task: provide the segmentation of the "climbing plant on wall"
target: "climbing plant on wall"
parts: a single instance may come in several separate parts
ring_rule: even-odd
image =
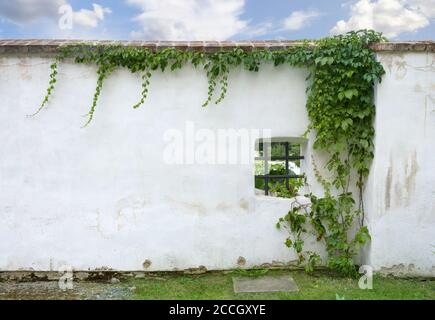
[[[323,39],[313,48],[310,63],[310,81],[307,108],[310,121],[310,129],[316,133],[314,148],[327,151],[330,157],[325,167],[334,174],[330,180],[323,178],[314,162],[316,177],[324,188],[324,194],[321,198],[313,194],[308,195],[311,201],[310,207],[296,206],[278,221],[277,228],[285,227],[290,232],[290,236],[286,241],[286,245],[297,252],[300,263],[305,263],[306,269],[311,271],[320,258],[317,253],[303,251],[303,235],[308,232],[306,226],[308,222],[318,241],[324,242],[328,256],[327,266],[344,274],[352,276],[357,274],[353,258],[358,254],[359,250],[370,238],[369,232],[364,223],[364,204],[362,196],[364,186],[374,154],[373,149],[375,107],[373,103],[374,84],[381,81],[384,70],[369,47],[369,44],[385,40],[381,35],[372,31],[360,31],[341,36]],[[360,221],[356,232],[351,233],[355,220]],[[352,181],[358,191],[356,196],[352,191]]]
[[[362,30],[309,42],[308,41],[280,50],[245,50],[238,48],[208,53],[170,48],[154,51],[146,48],[130,47],[119,45],[102,45],[94,46],[83,44],[72,45],[59,48],[55,61],[51,66],[50,80],[46,96],[34,115],[42,111],[48,102],[56,84],[59,63],[69,58],[80,64],[96,64],[98,77],[95,93],[84,126],[90,125],[94,117],[105,80],[114,71],[119,68],[127,68],[133,73],[140,73],[142,77],[142,87],[138,103],[132,107],[138,108],[145,103],[153,73],[169,69],[173,71],[189,64],[204,69],[208,79],[208,89],[203,108],[213,103],[219,104],[225,97],[228,90],[230,71],[242,65],[248,71],[259,72],[262,63],[269,62],[276,66],[285,65],[308,68],[309,74],[307,81],[307,107],[310,124],[308,129],[315,133],[314,148],[328,152],[330,156],[326,166],[333,175],[332,179],[327,181],[317,172],[317,176],[325,188],[325,194],[320,198],[310,194],[312,205],[308,211],[297,206],[278,222],[278,227],[287,227],[291,234],[285,243],[298,253],[301,262],[308,261],[307,267],[309,271],[320,258],[316,253],[304,253],[302,235],[307,232],[306,226],[308,222],[316,233],[318,241],[324,241],[328,254],[328,265],[332,268],[348,275],[356,274],[353,259],[359,249],[370,237],[367,228],[363,226],[364,220],[364,210],[362,192],[373,155],[374,120],[373,89],[375,83],[381,80],[384,71],[370,47],[373,43],[384,41],[382,35],[370,30]],[[349,231],[354,225],[354,221],[359,221],[359,227],[354,237],[350,238]],[[350,191],[353,182],[360,192],[356,196]],[[351,178],[354,174],[357,178],[355,182]]]

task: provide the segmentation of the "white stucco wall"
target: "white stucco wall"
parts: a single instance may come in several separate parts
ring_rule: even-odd
[[[387,71],[383,81],[377,88],[376,97],[377,114],[376,121],[375,160],[372,167],[370,179],[366,194],[366,203],[368,203],[368,222],[373,239],[368,252],[368,263],[374,266],[376,270],[388,273],[416,275],[435,275],[435,104],[434,53],[384,53],[377,55]]]
[[[275,222],[288,211],[292,200],[269,198],[255,195],[253,183],[253,165],[169,165],[164,162],[165,132],[175,129],[185,133],[186,122],[193,123],[197,129],[271,129],[274,137],[298,137],[306,131],[308,122],[305,107],[305,69],[265,66],[259,74],[239,70],[231,74],[228,96],[221,105],[201,108],[207,92],[207,82],[203,71],[188,67],[174,73],[156,73],[151,81],[150,94],[146,104],[136,111],[130,107],[139,99],[140,77],[123,70],[115,72],[106,82],[92,124],[82,129],[95,87],[96,73],[94,67],[65,63],[60,66],[59,83],[46,109],[33,119],[25,116],[35,111],[44,94],[48,80],[50,58],[36,55],[1,55],[0,60],[1,99],[0,138],[0,270],[55,270],[67,264],[77,270],[91,270],[104,267],[120,270],[143,270],[143,261],[150,260],[152,265],[145,270],[170,270],[192,268],[202,265],[209,269],[236,268],[239,256],[246,259],[246,267],[275,262],[287,263],[297,257],[282,244],[287,234],[276,230]],[[379,55],[387,67],[387,74],[382,85],[377,88],[376,156],[366,194],[368,221],[374,240],[366,252],[365,260],[379,270],[403,264],[407,268],[413,264],[415,273],[434,274],[434,206],[434,136],[433,69],[421,70],[406,66],[406,73],[396,63],[404,61],[415,67],[429,66],[434,55],[409,53],[401,56],[393,55],[392,69],[388,70],[388,55]],[[311,139],[307,143],[305,167],[312,192],[320,191],[313,178],[311,167]],[[309,246],[319,249],[314,240],[307,239]],[[322,155],[314,154],[316,161],[322,162]]]
[[[0,270],[32,269],[37,270],[55,270],[65,264],[80,270],[106,267],[121,270],[141,270],[145,259],[153,262],[147,270],[170,270],[204,266],[210,269],[234,268],[239,257],[247,259],[246,267],[275,261],[286,262],[297,258],[282,244],[287,234],[276,231],[275,222],[289,210],[290,200],[270,199],[254,195],[253,165],[168,165],[163,162],[165,132],[171,128],[184,132],[188,120],[198,129],[272,129],[273,136],[300,137],[308,127],[305,106],[305,70],[266,66],[258,75],[239,70],[231,75],[229,97],[220,105],[201,108],[207,92],[207,81],[203,72],[190,67],[174,73],[154,74],[149,99],[138,111],[130,108],[139,98],[140,78],[122,70],[113,74],[105,85],[93,123],[88,128],[80,128],[86,119],[81,116],[88,111],[96,81],[96,70],[93,66],[61,65],[58,85],[47,109],[34,118],[25,117],[34,111],[42,97],[48,80],[50,60],[36,56],[4,56],[0,63],[2,114],[0,118],[0,209]]]

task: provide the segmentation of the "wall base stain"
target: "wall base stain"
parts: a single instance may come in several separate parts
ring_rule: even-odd
[[[146,269],[150,268],[150,267],[152,263],[150,260],[146,259],[143,263],[142,265],[144,269]]]
[[[240,266],[245,266],[247,261],[246,260],[244,257],[240,256],[237,261],[237,265]]]

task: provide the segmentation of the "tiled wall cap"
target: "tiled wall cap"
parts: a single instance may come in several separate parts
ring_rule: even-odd
[[[181,50],[195,50],[207,52],[212,52],[220,50],[227,50],[235,48],[241,48],[245,50],[262,49],[278,50],[301,44],[301,41],[285,40],[266,40],[244,41],[142,41],[138,40],[134,41],[122,41],[102,40],[96,41],[64,40],[60,39],[52,40],[46,40],[26,39],[22,40],[6,39],[0,41],[0,52],[6,53],[53,52],[60,46],[79,44],[85,44],[90,46],[103,45],[119,45],[148,48],[152,49],[177,48]],[[372,49],[376,51],[416,51],[435,52],[435,41],[408,41],[406,42],[389,42],[372,45]]]

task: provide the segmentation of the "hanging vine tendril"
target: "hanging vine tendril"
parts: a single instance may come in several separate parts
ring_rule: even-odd
[[[113,70],[113,67],[105,65],[101,65],[103,66],[100,66],[97,72],[98,76],[96,90],[94,94],[93,101],[90,109],[87,115],[88,119],[84,125],[83,127],[87,127],[92,121],[94,117],[95,110],[103,87],[104,81],[107,77]]]
[[[57,61],[50,65],[51,73],[50,75],[49,86],[47,89],[46,94],[41,104],[37,110],[33,114],[29,115],[29,117],[33,117],[40,113],[44,107],[45,107],[48,102],[50,97],[52,94],[55,87],[55,85],[57,81],[58,69],[58,65]]]
[[[146,71],[142,76],[142,87],[141,98],[139,102],[132,107],[135,109],[136,109],[143,105],[148,95],[149,89],[148,90],[150,83],[150,79],[152,75],[150,71]]]
[[[220,96],[219,97],[215,102],[215,104],[218,104],[222,102],[225,98],[227,93],[228,87],[228,82],[229,70],[228,68],[224,68],[222,73],[223,73],[220,80],[221,90]]]

